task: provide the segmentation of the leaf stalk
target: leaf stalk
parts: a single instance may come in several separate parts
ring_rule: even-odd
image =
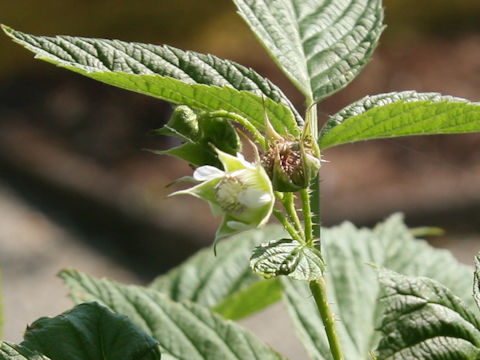
[[[264,137],[254,125],[247,119],[235,113],[224,110],[218,110],[216,111],[208,112],[201,114],[201,117],[213,118],[220,117],[224,118],[228,118],[238,123],[251,133],[255,140],[262,148],[262,149],[266,149],[266,142]]]

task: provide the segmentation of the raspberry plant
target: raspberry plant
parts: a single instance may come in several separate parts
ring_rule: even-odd
[[[413,236],[397,213],[371,230],[355,228],[350,222],[333,228],[320,228],[318,172],[325,149],[357,141],[401,136],[480,132],[480,105],[457,97],[407,91],[368,96],[342,109],[318,130],[316,104],[349,84],[369,61],[384,28],[381,0],[234,0],[237,10],[277,64],[306,98],[303,117],[279,88],[253,70],[231,61],[167,46],[65,36],[47,37],[31,35],[3,26],[5,33],[41,59],[102,82],[171,102],[176,106],[169,122],[156,133],[181,138],[181,146],[157,153],[171,155],[188,162],[195,170],[189,179],[194,185],[171,195],[192,195],[208,202],[214,215],[223,217],[215,238],[218,254],[215,258],[212,249],[203,250],[146,287],[127,286],[67,269],[60,274],[78,306],[56,318],[40,318],[27,329],[23,343],[16,345],[4,341],[0,346],[0,360],[27,359],[160,359],[281,359],[285,358],[230,320],[240,319],[283,298],[295,328],[311,359],[480,359],[480,320],[478,316],[480,260],[477,256],[473,292],[470,268],[459,264],[446,252],[435,250]],[[245,159],[242,148],[251,146],[253,159]],[[281,224],[265,226],[273,214]]]

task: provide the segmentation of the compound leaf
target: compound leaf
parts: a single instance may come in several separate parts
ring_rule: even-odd
[[[269,53],[285,73],[311,102],[318,101],[339,90],[348,84],[368,62],[383,29],[383,8],[380,0],[339,0],[335,1],[317,0],[287,0],[275,1],[253,0],[234,0],[240,14],[254,32]]]
[[[234,322],[225,319],[202,306],[189,302],[174,302],[164,294],[154,290],[136,286],[127,286],[105,279],[97,279],[72,270],[63,271],[60,275],[70,289],[72,297],[76,302],[87,301],[98,301],[109,307],[114,312],[126,315],[138,326],[157,340],[160,346],[164,360],[195,360],[199,359],[224,360],[253,359],[285,359]]]
[[[382,138],[389,138],[402,136],[444,134],[476,132],[480,131],[480,103],[471,103],[464,99],[450,96],[443,96],[437,93],[418,93],[414,91],[403,91],[371,96],[367,96],[343,109],[331,118],[325,125],[320,134],[319,145],[323,149],[346,143]]]
[[[446,287],[429,278],[409,277],[382,268],[379,272],[379,279],[384,292],[382,301],[386,307],[381,327],[383,335],[377,350],[379,360],[393,359],[444,360],[477,360],[480,353],[480,321],[471,311],[467,309],[465,304]]]

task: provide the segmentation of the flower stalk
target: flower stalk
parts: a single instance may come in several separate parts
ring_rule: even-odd
[[[282,225],[292,238],[294,240],[296,240],[301,243],[305,243],[303,239],[292,224],[289,221],[285,216],[283,212],[277,209],[273,209],[273,213]]]
[[[297,211],[295,207],[295,198],[293,193],[289,192],[285,193],[284,192],[284,197],[282,201],[282,203],[286,210],[288,215],[292,221],[296,229],[300,234],[300,236],[304,239],[305,239],[305,235],[304,230],[299,217]]]

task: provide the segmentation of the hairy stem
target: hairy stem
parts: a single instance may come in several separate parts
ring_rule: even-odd
[[[305,238],[304,230],[295,207],[294,198],[294,194],[290,192],[286,192],[288,193],[285,193],[282,202],[286,210],[288,215],[293,222],[295,227],[302,237],[303,238]]]
[[[283,212],[277,209],[273,209],[273,213],[277,218],[293,239],[303,244],[305,243],[304,241],[295,228],[288,220],[283,213]]]
[[[321,229],[320,206],[320,189],[319,176],[317,175],[310,185],[310,204],[311,212],[313,215],[313,237],[317,239],[320,247]],[[317,105],[311,103],[307,110],[306,119],[309,124],[311,130],[312,142],[317,153],[318,152],[317,156],[320,157],[320,149],[316,146],[318,138],[318,128]]]
[[[310,189],[310,205],[312,216],[312,229],[313,237],[318,240],[319,246],[321,245],[320,241],[321,237],[321,225],[320,202],[320,192],[319,175],[312,182]]]
[[[303,217],[305,229],[304,231],[305,235],[305,240],[307,245],[311,246],[313,242],[313,234],[312,213],[310,203],[310,197],[308,189],[301,189],[300,192],[302,203],[302,207]]]
[[[334,316],[328,303],[325,278],[323,277],[309,283],[310,290],[313,296],[322,319],[329,343],[331,353],[334,360],[342,360],[344,359],[335,326]],[[312,234],[314,239],[318,239],[318,246],[321,247],[320,241],[321,235],[320,192],[320,186],[319,175],[317,174],[310,187],[309,191],[305,190],[301,192],[303,206],[305,229],[306,234]],[[316,104],[310,104],[307,110],[306,119],[310,125],[312,141],[316,155],[320,158],[320,150],[317,145],[318,133],[318,126],[317,109]],[[306,244],[313,244],[313,239],[307,237]],[[307,227],[311,229],[307,232]]]
[[[344,358],[342,353],[340,344],[339,339],[337,333],[335,329],[334,316],[330,309],[327,299],[326,292],[326,283],[324,277],[323,277],[318,280],[309,282],[310,288],[323,322],[326,332],[330,347],[330,350],[334,360],[343,360]]]
[[[218,111],[208,112],[201,115],[201,116],[210,118],[214,118],[219,117],[228,118],[238,123],[251,133],[256,142],[264,149],[266,148],[265,138],[249,120],[235,113],[230,112],[223,110],[216,110]]]

